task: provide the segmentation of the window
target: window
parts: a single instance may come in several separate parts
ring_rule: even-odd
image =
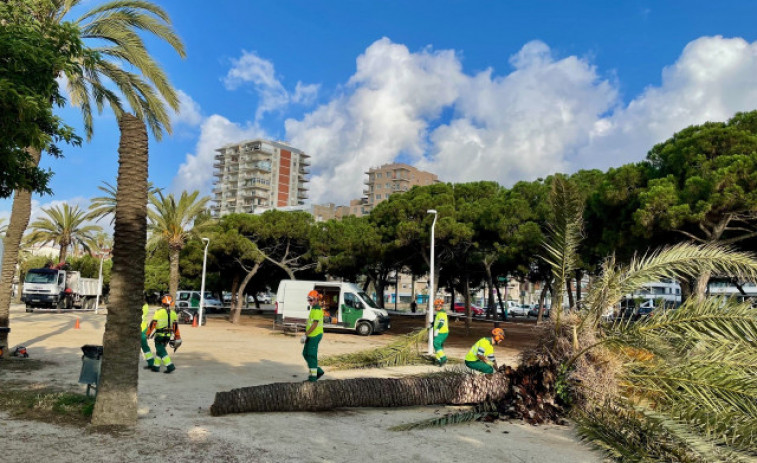
[[[358,299],[355,294],[345,292],[344,295],[344,302],[346,306],[351,308],[358,309],[359,300]]]
[[[377,174],[376,172],[376,178],[380,178],[382,177],[382,173],[378,172]]]
[[[377,194],[376,196],[376,200],[380,200],[381,198],[381,194]]]

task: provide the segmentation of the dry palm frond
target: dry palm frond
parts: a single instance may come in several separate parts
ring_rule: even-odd
[[[496,404],[489,402],[483,402],[465,410],[448,413],[442,416],[417,422],[400,425],[389,428],[393,431],[405,431],[417,429],[421,429],[467,423],[489,417],[497,417],[498,413]]]
[[[373,349],[358,352],[327,357],[321,360],[321,365],[335,367],[341,369],[378,368],[408,365],[427,364],[428,360],[420,354],[418,346],[425,338],[427,334],[427,329],[422,329],[404,336],[388,345]]]

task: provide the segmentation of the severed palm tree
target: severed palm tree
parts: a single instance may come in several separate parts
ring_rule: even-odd
[[[117,203],[116,199],[117,191],[116,187],[107,182],[103,181],[103,185],[98,186],[97,188],[102,191],[105,195],[92,198],[89,208],[89,213],[88,217],[97,221],[107,216],[111,216],[111,224],[115,219],[115,212]],[[151,196],[157,194],[160,190],[160,188],[155,187],[152,182],[148,182],[148,195]]]
[[[69,247],[75,248],[80,247],[86,251],[96,246],[95,241],[96,233],[102,231],[100,226],[87,224],[87,213],[76,205],[72,207],[65,203],[60,206],[54,206],[42,209],[45,216],[39,218],[30,225],[30,233],[25,240],[28,244],[53,244],[60,247],[58,262],[65,262]]]
[[[4,218],[0,218],[0,237],[4,237],[7,230],[7,226],[4,222],[7,220]]]
[[[205,210],[210,198],[202,197],[198,199],[199,191],[188,193],[184,190],[177,201],[173,194],[165,196],[160,192],[149,199],[152,207],[148,212],[150,235],[148,247],[152,248],[160,242],[165,242],[169,249],[169,268],[170,272],[169,285],[169,293],[175,297],[178,290],[179,276],[179,255],[192,231],[195,221]]]

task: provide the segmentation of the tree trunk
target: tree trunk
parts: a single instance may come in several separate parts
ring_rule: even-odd
[[[261,265],[260,261],[254,265],[254,266],[247,274],[241,283],[237,292],[237,298],[239,302],[243,299],[245,290],[247,285],[251,279],[257,272]],[[238,302],[236,307],[234,307],[230,316],[230,322],[234,324],[238,323],[241,313],[241,303]]]
[[[178,290],[180,273],[179,264],[180,252],[180,248],[171,246],[169,249],[169,294],[176,300]]]
[[[31,191],[22,189],[15,191],[11,214],[4,240],[4,249],[2,263],[2,272],[0,276],[0,327],[9,327],[9,315],[11,300],[12,286],[18,260],[19,247],[24,233],[28,224],[31,212]],[[35,167],[40,163],[41,152],[35,149],[27,148],[26,150],[29,154]],[[0,335],[0,345],[9,346],[7,333],[3,331]],[[19,282],[19,294],[21,291],[21,282]]]
[[[544,285],[540,293],[539,302],[539,306],[537,316],[537,325],[541,323],[543,319],[543,315],[545,307],[546,294],[549,289],[550,285],[549,281],[545,279]]]
[[[470,287],[468,275],[466,273],[465,280],[465,288],[464,301],[466,309],[466,320],[465,324],[466,330],[466,335],[470,335],[470,330],[472,319],[472,310],[470,304]]]
[[[491,269],[492,264],[485,261],[484,264],[488,289],[487,305],[486,318],[487,320],[491,319],[493,312],[496,320],[496,312],[494,300],[494,287],[492,274]]]
[[[711,275],[711,271],[705,271],[697,277],[694,290],[694,293],[697,299],[701,301],[706,297],[708,289],[708,285]]]
[[[121,133],[115,217],[112,276],[103,344],[104,351],[97,397],[92,418],[93,426],[135,426],[137,419],[137,395],[139,364],[141,309],[143,301],[145,261],[146,256],[147,218],[148,139],[144,121],[126,113],[118,120]]]
[[[242,302],[238,300],[238,291],[240,279],[239,274],[235,272],[232,280],[230,309],[228,319],[231,323],[236,323],[231,320],[234,318],[234,313],[238,307],[240,312],[242,307]]]
[[[61,263],[61,262],[65,262],[67,257],[68,252],[68,246],[64,244],[60,244],[59,258],[58,262]]]
[[[494,282],[494,286],[495,288],[499,306],[499,310],[495,310],[495,314],[494,319],[495,322],[499,320],[499,316],[498,312],[502,310],[502,320],[506,320],[507,319],[506,315],[505,308],[501,295],[500,291],[499,286],[496,282]]]
[[[583,278],[583,273],[580,269],[576,269],[575,271],[576,285],[576,300],[575,300],[577,307],[580,303],[582,298],[581,289],[581,282]]]
[[[210,410],[213,417],[233,413],[288,411],[321,411],[347,407],[392,407],[447,404],[452,405],[472,404],[503,399],[509,391],[509,378],[503,371],[490,375],[452,374],[421,377],[389,378],[363,378],[314,382],[278,383],[235,389],[227,392],[217,392]]]
[[[575,308],[575,304],[573,292],[571,286],[571,278],[566,278],[565,283],[567,294],[568,296],[569,310],[573,310]]]

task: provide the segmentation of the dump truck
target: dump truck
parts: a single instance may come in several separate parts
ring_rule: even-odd
[[[31,312],[35,308],[72,309],[94,309],[97,297],[101,290],[100,281],[96,278],[82,278],[79,271],[74,271],[45,268],[29,269],[25,276],[21,300],[25,303],[27,312]]]

